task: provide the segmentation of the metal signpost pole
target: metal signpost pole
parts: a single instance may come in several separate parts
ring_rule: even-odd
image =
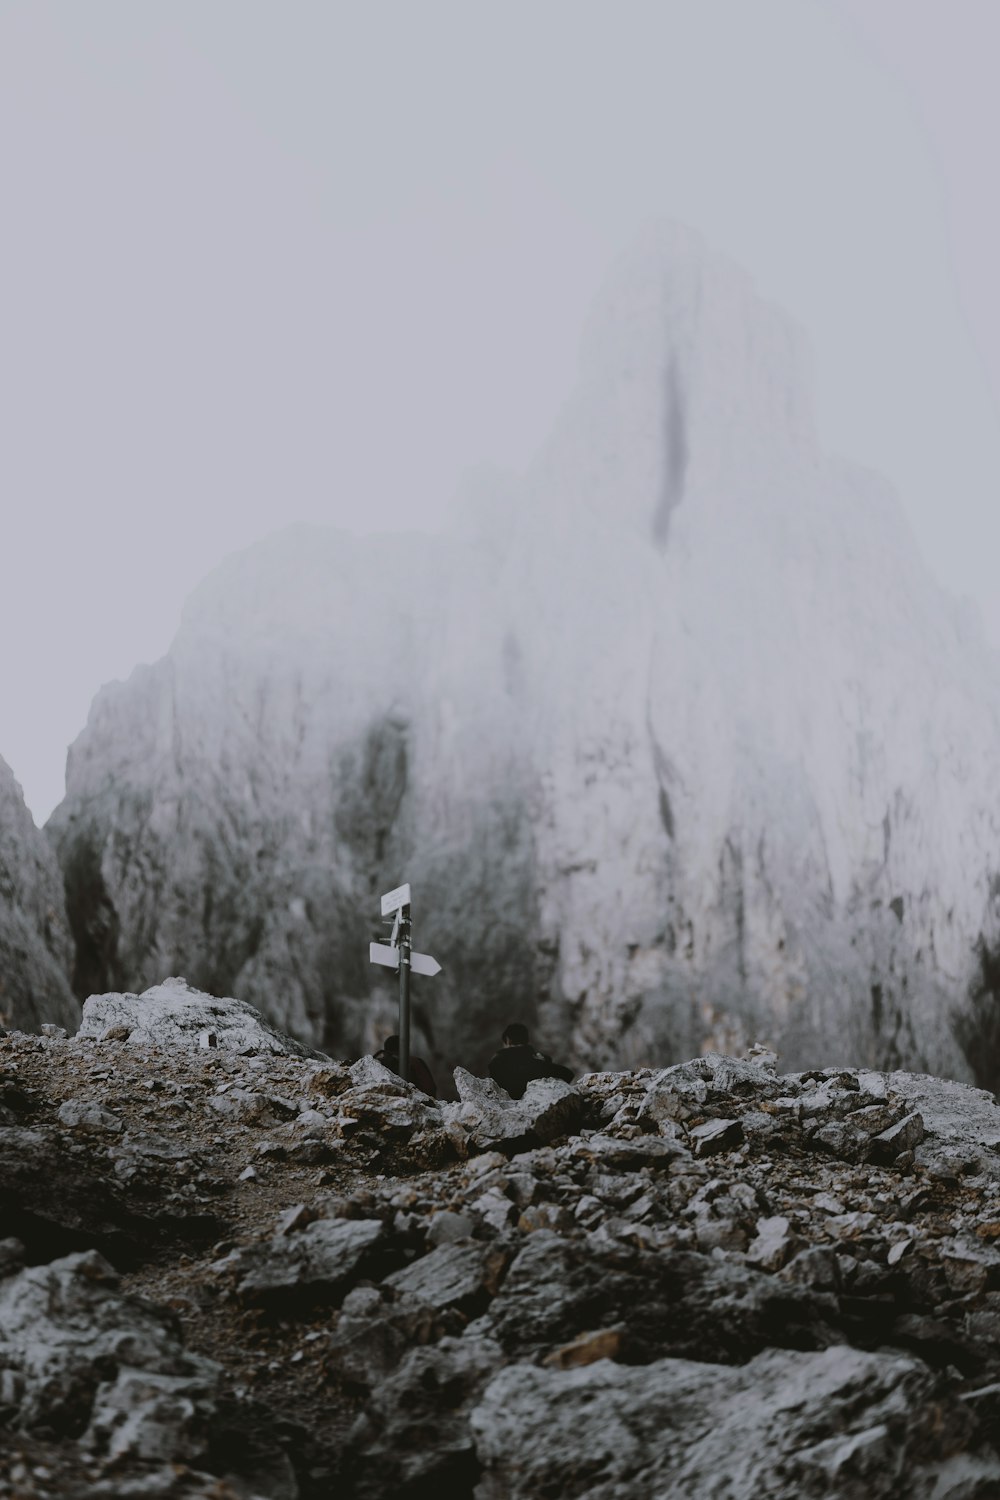
[[[410,1062],[410,980],[411,958],[410,923],[410,906],[401,908],[398,939],[399,959],[399,1061],[400,1077],[409,1082]]]
[[[389,943],[371,942],[369,946],[370,962],[393,969],[399,969],[399,1073],[402,1078],[409,1082],[410,1064],[410,980],[411,971],[431,978],[441,972],[441,965],[431,955],[412,951],[411,920],[411,886],[407,883],[383,895],[381,899],[381,913],[383,920],[391,918],[394,922]]]

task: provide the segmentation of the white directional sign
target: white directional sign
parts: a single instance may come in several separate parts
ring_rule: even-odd
[[[386,917],[403,907],[411,905],[411,891],[410,884],[406,883],[382,896],[381,901],[381,916]]]
[[[383,944],[372,942],[370,946],[370,961],[398,971],[400,955],[398,948]],[[431,955],[411,951],[410,966],[413,973],[432,977],[441,972],[441,966]]]

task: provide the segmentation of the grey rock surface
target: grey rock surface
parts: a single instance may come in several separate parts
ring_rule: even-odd
[[[386,1285],[407,1293],[439,1309],[456,1308],[473,1316],[484,1309],[499,1288],[509,1257],[502,1249],[480,1244],[440,1246],[407,1267],[386,1277]]]
[[[481,1150],[476,1133],[504,1104],[487,1081],[464,1078],[459,1106],[435,1104],[391,1074],[293,1056],[93,1038],[0,1036],[0,1100],[15,1120],[0,1132],[0,1472],[53,1472],[53,1496],[147,1495],[203,1500],[258,1492],[279,1500],[441,1493],[459,1500],[553,1494],[596,1497],[729,1496],[992,1500],[1000,1485],[1000,1162],[991,1145],[1000,1108],[980,1091],[930,1078],[841,1067],[787,1075],[724,1055],[701,1056],[673,1069],[588,1074],[570,1089],[578,1123],[545,1142],[524,1139]],[[87,1130],[89,1110],[113,1112],[121,1130]],[[710,1123],[723,1122],[712,1155],[698,1155]],[[78,1372],[79,1402],[65,1397],[63,1368]],[[57,1433],[47,1399],[76,1416]],[[212,1102],[234,1097],[240,1109],[228,1118]],[[223,1367],[223,1377],[199,1385],[199,1370]],[[118,1270],[84,1249],[99,1242]]]
[[[460,1103],[443,1107],[444,1119],[470,1129],[473,1143],[479,1150],[511,1149],[529,1142],[534,1145],[544,1144],[573,1129],[580,1123],[583,1113],[581,1096],[573,1086],[555,1077],[529,1081],[522,1099],[515,1101],[491,1079],[477,1077],[459,1066],[454,1075]]]
[[[85,1002],[78,1036],[100,1038],[116,1032],[132,1045],[200,1046],[203,1033],[210,1032],[219,1048],[248,1053],[256,1052],[311,1057],[322,1055],[275,1029],[253,1006],[239,999],[214,997],[189,985],[183,977],[171,977],[138,995],[113,993],[91,995]]]
[[[839,1347],[816,1353],[766,1351],[737,1369],[668,1359],[634,1369],[607,1360],[561,1373],[523,1364],[509,1365],[495,1376],[469,1419],[485,1471],[476,1500],[531,1500],[546,1492],[597,1500],[714,1495],[719,1500],[744,1500],[761,1495],[897,1497],[905,1475],[906,1493],[923,1500],[984,1493],[994,1479],[991,1465],[953,1457],[953,1445],[966,1437],[970,1419],[959,1401],[940,1398],[938,1382],[918,1360]]]
[[[813,420],[807,360],[799,331],[735,268],[682,229],[646,233],[594,302],[578,383],[526,477],[469,497],[446,536],[411,536],[398,550],[323,528],[294,528],[230,558],[193,594],[165,658],[100,691],[68,759],[66,799],[51,820],[77,945],[76,992],[143,989],[181,968],[203,990],[245,996],[281,1028],[329,1051],[367,1052],[394,1026],[392,978],[366,961],[380,891],[413,882],[417,944],[445,966],[415,997],[434,1019],[414,1043],[435,1067],[482,1066],[505,1018],[531,1022],[541,1046],[580,1067],[622,1067],[767,1041],[794,1066],[857,1062],[973,1076],[978,1032],[960,1046],[953,1029],[980,936],[996,941],[1000,755],[1000,672],[983,634],[928,575],[888,484],[822,450]]]
[[[171,1324],[138,1299],[121,1295],[118,1275],[102,1257],[92,1250],[23,1271],[0,1282],[0,1367],[11,1373],[18,1400],[18,1424],[28,1430],[41,1429],[75,1437],[116,1457],[193,1460],[204,1454],[220,1371],[213,1362],[185,1353]]]
[[[79,1004],[72,991],[74,948],[66,907],[61,869],[49,838],[37,828],[23,800],[21,789],[5,761],[0,756],[0,1026],[34,1032],[47,1022],[75,1030],[79,1020]]]
[[[245,1301],[306,1300],[332,1299],[340,1295],[357,1275],[366,1255],[383,1235],[383,1224],[378,1220],[319,1220],[306,1225],[301,1231],[289,1236],[279,1233],[269,1244],[236,1250],[216,1267],[218,1273],[232,1279],[238,1296]]]

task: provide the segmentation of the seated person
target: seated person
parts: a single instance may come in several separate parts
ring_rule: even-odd
[[[549,1056],[530,1046],[528,1029],[520,1023],[512,1023],[506,1027],[502,1035],[502,1048],[492,1058],[489,1064],[489,1075],[514,1099],[522,1098],[528,1082],[536,1078],[554,1077],[570,1082],[574,1075],[568,1067],[553,1062]]]
[[[411,1052],[409,1059],[409,1081],[431,1098],[437,1098],[436,1084],[428,1066],[425,1061]],[[386,1038],[382,1048],[375,1054],[375,1058],[392,1071],[400,1075],[399,1047],[400,1043],[398,1034],[392,1034]]]

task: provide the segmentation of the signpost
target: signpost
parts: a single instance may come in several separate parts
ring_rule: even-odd
[[[383,918],[394,918],[389,944],[371,942],[369,961],[399,971],[399,1063],[401,1076],[409,1082],[410,1026],[410,971],[431,977],[441,972],[441,965],[430,955],[411,951],[411,891],[408,882],[381,897],[381,913]]]

